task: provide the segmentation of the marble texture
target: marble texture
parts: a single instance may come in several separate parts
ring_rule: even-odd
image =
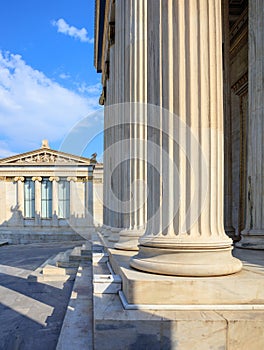
[[[170,305],[231,305],[252,305],[256,304],[261,305],[264,309],[264,261],[261,254],[255,255],[249,254],[242,255],[238,249],[235,255],[243,259],[244,266],[241,272],[227,276],[207,277],[197,277],[169,276],[145,273],[133,269],[128,265],[133,253],[128,251],[119,251],[108,248],[110,263],[115,273],[121,276],[123,284],[122,289],[129,304]]]
[[[244,231],[242,233],[242,239],[237,245],[242,248],[260,249],[264,249],[264,194],[263,190],[264,186],[264,144],[263,140],[264,128],[264,107],[263,103],[264,99],[264,68],[263,64],[264,46],[264,38],[263,34],[264,28],[264,9],[262,0],[249,1],[249,108],[248,132],[247,151],[247,189],[246,212],[246,223]]]
[[[148,140],[158,146],[160,153],[151,145],[147,148],[148,161],[157,164],[158,177],[149,170],[147,181],[149,190],[148,201],[148,218],[146,232],[140,239],[139,253],[131,259],[131,266],[136,269],[160,274],[194,276],[212,276],[232,274],[241,270],[242,266],[241,261],[232,257],[232,240],[226,236],[223,225],[223,121],[222,90],[222,46],[221,23],[221,1],[193,1],[188,3],[166,0],[162,1],[148,2],[147,10],[148,16],[148,103],[161,107],[158,114],[152,106],[148,105]],[[160,203],[159,210],[155,212],[155,203]],[[149,128],[153,123],[155,117],[155,128]],[[159,20],[160,26],[156,25]]]
[[[109,349],[109,343],[115,350],[132,349],[146,349],[150,347],[152,349],[162,350],[166,349],[175,350],[197,349],[198,350],[218,349],[245,350],[249,349],[256,350],[262,349],[264,345],[263,333],[264,319],[264,311],[217,311],[213,309],[206,311],[191,310],[185,311],[147,310],[124,310],[121,305],[117,295],[102,294],[100,295],[94,295],[94,350],[100,350]]]

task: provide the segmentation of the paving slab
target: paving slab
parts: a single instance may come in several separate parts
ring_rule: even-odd
[[[72,290],[73,281],[54,281],[32,282],[28,280],[28,276],[49,258],[64,250],[75,247],[79,242],[69,242],[65,243],[44,243],[21,245],[8,245],[1,247],[0,259],[0,350],[51,350],[56,349],[57,342],[70,295]]]
[[[93,350],[93,308],[92,285],[92,273],[91,262],[87,263],[81,263],[78,270],[65,317],[63,323],[56,350]]]

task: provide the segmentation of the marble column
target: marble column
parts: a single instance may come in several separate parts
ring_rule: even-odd
[[[144,182],[146,174],[145,171],[145,150],[143,141],[146,136],[143,115],[145,111],[142,102],[146,102],[146,73],[147,69],[146,54],[146,48],[147,42],[146,38],[147,28],[146,12],[147,1],[143,0],[133,0],[126,3],[127,7],[123,15],[125,21],[127,37],[125,41],[127,58],[125,62],[126,66],[127,82],[130,78],[130,84],[126,84],[126,101],[131,102],[129,110],[126,110],[124,123],[128,122],[130,125],[129,135],[130,139],[129,151],[130,155],[129,165],[125,170],[129,171],[129,175],[124,177],[130,180],[130,184],[124,190],[130,189],[130,211],[127,218],[128,224],[119,234],[119,241],[115,244],[115,248],[127,250],[138,250],[138,238],[143,235],[145,230],[146,214],[146,207],[144,201],[144,194],[139,181]]]
[[[24,206],[24,182],[25,178],[21,176],[17,176],[19,177],[15,177],[14,180],[17,184],[17,201],[16,220],[18,225],[20,226],[22,225],[23,227]]]
[[[51,176],[50,178],[49,176],[49,181],[53,182],[52,183],[52,226],[58,226],[58,187],[59,177],[55,176]]]
[[[229,16],[229,0],[222,0],[222,13],[223,35],[223,83],[224,117],[224,225],[225,231],[230,238],[237,241],[239,239],[235,234],[235,228],[233,227],[232,212],[232,200],[233,202],[232,193],[232,129],[231,106],[231,99],[230,76],[230,39]]]
[[[41,224],[41,185],[42,177],[32,177],[32,181],[36,182],[35,183],[35,226],[40,226]]]
[[[241,270],[242,266],[241,262],[232,256],[232,240],[226,236],[223,225],[223,125],[222,66],[221,1],[201,0],[179,1],[167,0],[148,1],[148,58],[148,157],[155,165],[155,171],[148,171],[148,219],[146,233],[140,238],[139,253],[131,259],[131,266],[140,270],[160,274],[191,276],[212,276],[232,274]],[[159,203],[159,208],[155,208],[155,203]]]
[[[76,221],[75,203],[76,189],[75,184],[77,180],[77,177],[71,176],[69,177],[67,177],[67,181],[71,182],[70,183],[70,215],[69,220],[71,225],[75,225]]]
[[[102,78],[104,87],[105,99],[104,103],[105,107],[104,120],[104,149],[106,153],[111,148],[113,143],[116,142],[116,133],[117,131],[115,126],[112,127],[111,124],[116,117],[111,106],[117,103],[115,96],[115,86],[117,86],[120,79],[120,75],[116,74],[115,51],[116,46],[115,43],[114,29],[115,31],[113,14],[109,15],[108,31],[105,32],[108,47],[106,51],[107,53],[104,57],[103,78]],[[111,153],[108,157],[104,155],[104,174],[105,178],[104,185],[104,222],[105,228],[103,232],[107,237],[111,231],[111,227],[117,227],[120,215],[115,205],[114,196],[118,190],[119,182],[118,173],[114,168],[114,166],[117,155],[116,153]],[[107,9],[110,5],[110,1],[106,3]]]
[[[93,209],[94,211],[93,204],[93,175],[92,170],[90,173],[89,171],[89,176],[86,178],[84,183],[85,187],[85,215],[87,220],[87,224],[89,225],[93,225],[94,223],[93,219],[94,215]]]
[[[0,225],[6,225],[6,184],[5,177],[0,177]]]
[[[263,62],[264,52],[264,11],[263,0],[249,1],[249,69],[248,74],[249,80],[248,84],[249,90],[248,130],[247,139],[247,187],[246,210],[246,222],[245,229],[241,232],[242,240],[235,245],[242,248],[264,249],[264,135],[264,66]]]

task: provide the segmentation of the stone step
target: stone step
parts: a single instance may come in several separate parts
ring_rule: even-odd
[[[56,350],[69,350],[76,349],[88,350],[93,349],[93,299],[91,277],[91,265],[89,262],[88,266],[79,265],[71,296],[64,319],[57,345]]]
[[[9,244],[8,240],[0,240],[0,246],[8,245]]]
[[[105,274],[96,274],[93,276],[93,280],[94,294],[117,294],[121,289],[122,285],[122,281],[120,276],[119,275]]]
[[[66,268],[77,268],[79,266],[79,262],[77,261],[70,261],[69,257],[73,250],[74,249],[70,249],[66,251],[65,251],[62,256],[59,257],[59,259],[57,259],[56,264],[57,267]]]
[[[70,254],[71,250],[71,249],[64,252],[61,252],[51,258],[47,260],[45,265],[50,264],[48,265],[56,266],[58,260],[59,261],[66,261],[67,259],[67,253]]]
[[[100,275],[108,275],[110,272],[108,267],[106,263],[98,263],[98,264],[93,262],[93,274]]]
[[[79,264],[79,261],[57,261],[56,265],[57,267],[66,268],[78,268]]]
[[[78,266],[79,266],[79,262],[70,262],[69,257],[72,251],[72,248],[64,252],[61,252],[53,256],[48,259],[40,266],[27,277],[31,281],[41,282],[46,281],[61,281],[74,280]]]
[[[73,274],[75,275],[53,275],[55,276],[49,275],[41,275],[37,277],[37,282],[48,282],[57,281],[61,281],[65,282],[71,280],[75,280],[75,276],[77,275]]]
[[[81,247],[75,247],[72,251],[70,255],[69,254],[69,259],[70,263],[72,261],[79,261],[77,262],[84,261],[89,261],[91,260],[91,256],[86,256],[81,254]]]
[[[91,243],[87,241],[87,242],[82,245],[81,250],[81,256],[87,256],[91,257]]]
[[[93,264],[94,263],[104,263],[108,261],[109,259],[109,255],[106,253],[97,252],[93,252],[92,257]]]
[[[77,271],[77,268],[64,268],[51,265],[48,264],[43,268],[42,273],[43,275],[56,276],[60,275],[62,276],[71,275],[75,275]]]
[[[75,278],[76,273],[72,274],[62,274],[62,272],[58,272],[57,270],[57,273],[53,275],[51,274],[44,274],[42,273],[43,269],[41,268],[39,268],[34,271],[28,276],[28,280],[31,282],[38,282],[57,281],[63,281],[65,282],[69,280],[74,280]]]
[[[93,252],[92,256],[93,268],[93,282],[94,294],[117,294],[122,288],[122,281],[120,276],[115,274],[112,269],[108,262],[109,258],[109,254],[102,252]]]

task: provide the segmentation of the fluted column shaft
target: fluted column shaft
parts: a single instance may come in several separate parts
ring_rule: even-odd
[[[77,181],[77,177],[73,176],[72,177],[68,177],[67,180],[68,181],[70,182],[70,219],[71,223],[75,222],[75,217],[76,213],[75,209],[76,197],[76,187],[75,182]]]
[[[21,224],[23,226],[24,207],[24,182],[25,178],[21,176],[17,177],[14,178],[15,182],[17,182],[17,215],[18,213],[16,220],[17,218],[17,223],[20,227]]]
[[[41,224],[41,185],[42,177],[32,177],[32,179],[35,183],[35,225],[38,226]]]
[[[124,228],[120,233],[120,237],[119,242],[115,244],[115,248],[129,250],[138,250],[138,239],[144,232],[146,217],[146,207],[144,203],[144,195],[141,188],[146,176],[145,169],[145,150],[143,141],[146,137],[145,128],[143,117],[144,112],[143,107],[140,103],[146,102],[146,75],[147,70],[146,59],[146,47],[147,43],[146,38],[147,28],[146,11],[147,1],[143,0],[133,0],[125,2],[122,15],[125,19],[124,23],[125,27],[125,60],[121,63],[124,67],[125,79],[126,83],[124,87],[125,94],[123,102],[131,102],[130,105],[124,105],[125,113],[121,113],[121,125],[124,125],[121,139],[125,139],[130,138],[130,143],[126,144],[121,158],[129,153],[129,160],[124,165],[122,171],[124,174],[123,178],[122,192],[126,195],[121,199],[125,201],[130,200],[130,212],[124,215]]]
[[[156,169],[148,172],[148,186],[150,193],[148,197],[148,221],[146,233],[140,240],[139,253],[131,261],[132,267],[146,271],[163,274],[197,276],[209,276],[230,274],[239,271],[242,265],[240,261],[232,257],[231,239],[226,236],[223,227],[223,126],[222,83],[221,1],[201,0],[177,1],[169,0],[148,1],[148,22],[150,26],[148,33],[148,68],[148,102],[153,105],[148,107],[148,162],[156,165]],[[159,208],[155,207],[156,202],[160,203]]]
[[[24,177],[19,177],[14,180],[17,180],[17,205],[19,211],[20,209],[21,213],[24,213]]]
[[[225,231],[229,237],[233,239],[238,239],[235,235],[235,230],[233,226],[232,215],[232,200],[233,202],[232,193],[232,129],[231,106],[231,99],[230,76],[230,50],[229,7],[229,0],[222,0],[223,36],[223,48],[224,52],[223,59],[223,80],[224,114],[224,133],[225,137],[224,144],[224,156],[225,160],[224,173],[224,187],[225,191],[224,206],[224,223]]]
[[[86,182],[85,180],[85,211],[89,226],[94,224],[94,216],[93,199],[93,177],[92,172],[89,172],[89,176],[88,177]]]
[[[264,156],[264,65],[263,61],[264,53],[264,13],[263,0],[249,1],[249,94],[249,100],[247,146],[247,187],[246,210],[246,223],[244,231],[242,233],[242,239],[237,245],[245,248],[264,249]]]
[[[48,180],[52,182],[52,226],[58,226],[58,185],[59,177],[56,177],[54,176],[49,178],[50,179]]]

